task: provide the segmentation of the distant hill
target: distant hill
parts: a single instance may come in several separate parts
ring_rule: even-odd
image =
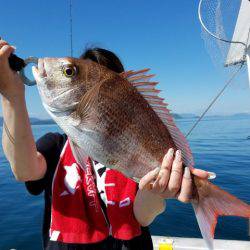
[[[45,124],[43,125],[53,124],[57,124],[51,119],[40,119],[32,117],[30,119],[31,124],[34,125],[40,125]],[[0,117],[0,125],[4,124],[3,123],[3,117]]]
[[[222,119],[239,118],[250,118],[250,113],[235,113],[237,114],[225,115],[208,115],[203,118],[205,119]],[[176,113],[172,113],[172,116],[176,119],[198,119],[199,117],[200,116],[190,113],[182,113],[178,114]]]
[[[53,124],[57,124],[53,121],[55,120],[49,119],[43,119],[45,120],[36,119],[36,117],[33,121],[33,118],[30,118],[32,126],[33,125],[42,125],[42,124],[46,125]]]
[[[55,120],[49,119],[42,119],[31,117],[30,116],[30,121],[32,125],[42,125],[57,124],[53,121]],[[182,115],[175,113],[171,113],[171,115],[172,115],[174,119],[187,119],[196,118],[197,116],[193,114],[180,114]],[[3,118],[1,116],[0,118],[0,126],[1,126],[3,122]]]
[[[182,119],[182,116],[176,113],[171,113],[171,115],[172,115],[174,119]]]
[[[237,114],[227,115],[209,115],[204,118],[212,119],[225,118],[225,119],[232,118],[250,118],[250,113],[235,113]],[[41,119],[33,117],[30,117],[30,121],[32,125],[44,125],[57,124],[51,119]],[[171,113],[174,119],[196,119],[200,117],[196,115],[191,113],[180,113],[182,114],[175,113]],[[3,119],[0,115],[0,126],[1,126],[3,122]]]
[[[237,114],[225,115],[210,115],[206,116],[206,118],[213,119],[220,119],[224,118],[223,119],[238,118],[240,119],[241,118],[250,118],[250,114],[248,113],[235,113]]]
[[[198,118],[200,117],[196,115],[191,113],[180,113],[179,116],[183,119],[191,119]]]
[[[244,117],[250,117],[250,113],[238,113],[231,116],[236,117],[241,117],[239,118]]]

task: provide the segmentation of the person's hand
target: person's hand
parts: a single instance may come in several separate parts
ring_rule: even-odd
[[[15,98],[20,96],[24,97],[24,85],[22,80],[18,73],[12,70],[9,66],[9,64],[8,59],[11,53],[14,52],[15,48],[14,47],[9,45],[6,41],[2,40],[0,40],[0,94],[4,96],[7,99],[15,99]]]
[[[191,176],[190,169],[187,167],[183,168],[182,158],[181,155],[181,151],[179,150],[176,151],[174,157],[174,148],[170,148],[164,157],[160,169],[156,169],[152,171],[147,174],[140,180],[139,187],[140,190],[149,190],[164,199],[175,198],[182,202],[186,203],[191,201],[193,192],[193,182]],[[209,173],[203,170],[197,169],[192,169],[192,174],[205,179],[209,177]]]

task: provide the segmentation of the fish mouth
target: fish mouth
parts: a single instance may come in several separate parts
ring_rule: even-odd
[[[53,93],[53,92],[47,95],[41,91],[40,92],[43,102],[49,110],[53,110],[53,112],[73,112],[76,108],[79,102],[80,101],[76,101],[72,100],[69,102],[66,100],[70,100],[70,94],[75,91],[77,90],[73,88],[74,89],[66,89],[58,93]]]
[[[73,92],[77,89],[74,88],[72,89],[67,89],[57,94],[57,95],[54,99],[53,97],[53,101],[56,101],[60,99],[64,96],[67,95],[71,95],[69,94]]]
[[[46,72],[44,59],[39,58],[38,60],[38,64],[37,66],[33,66],[32,69],[33,75],[36,81],[43,80],[47,78],[47,74]]]

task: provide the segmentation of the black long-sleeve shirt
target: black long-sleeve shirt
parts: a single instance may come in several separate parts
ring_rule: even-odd
[[[43,228],[43,241],[44,249],[51,250],[110,250],[114,249],[119,250],[153,250],[152,240],[149,231],[148,227],[142,227],[142,234],[132,239],[127,241],[121,240],[116,239],[111,236],[99,243],[91,244],[69,244],[53,241],[49,241],[49,232],[51,216],[51,207],[52,185],[53,178],[60,155],[67,138],[66,134],[52,133],[48,133],[39,139],[36,144],[38,151],[43,155],[46,160],[47,166],[47,170],[45,176],[39,180],[26,182],[26,187],[29,192],[34,195],[38,195],[44,191],[45,207],[44,213]]]

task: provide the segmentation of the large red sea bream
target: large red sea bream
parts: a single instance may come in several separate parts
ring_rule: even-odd
[[[37,82],[39,91],[45,108],[70,139],[73,150],[79,162],[81,162],[81,155],[88,155],[99,162],[112,168],[117,169],[132,178],[138,180],[150,171],[161,165],[163,157],[169,148],[180,149],[182,152],[184,165],[190,168],[194,165],[191,151],[185,138],[176,126],[162,98],[158,97],[159,92],[154,86],[158,83],[147,80],[153,75],[146,75],[148,70],[130,71],[118,74],[92,61],[72,58],[45,58],[39,59],[38,68],[33,68],[33,73]],[[228,215],[250,217],[250,206],[216,186],[205,180],[193,176],[196,189],[192,203],[202,235],[210,249],[214,249],[212,242],[218,215]]]

